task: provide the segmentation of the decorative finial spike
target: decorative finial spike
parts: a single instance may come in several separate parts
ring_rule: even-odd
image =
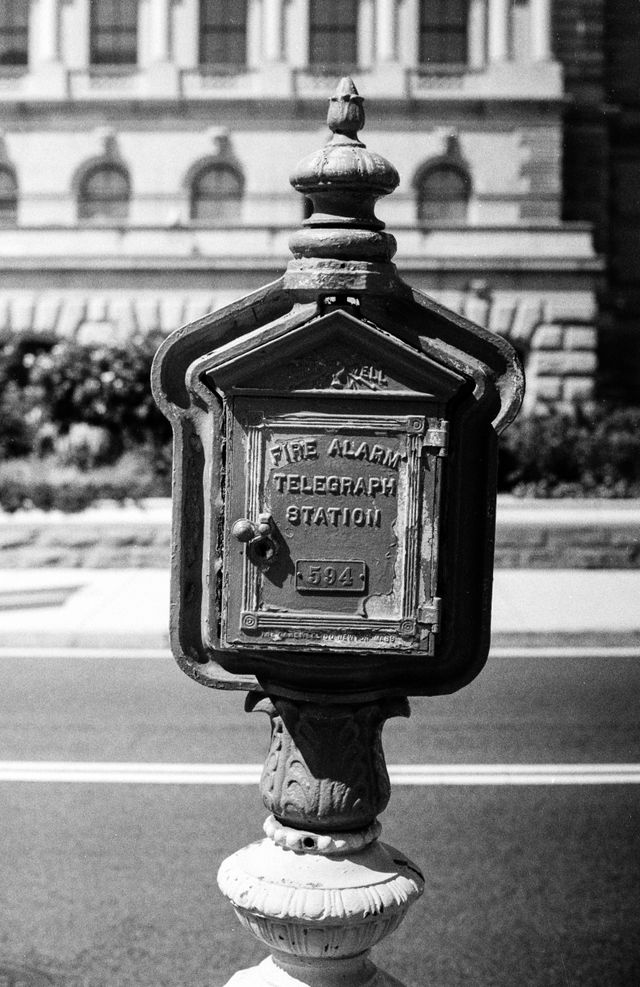
[[[327,119],[327,123],[332,133],[342,135],[357,142],[359,132],[364,126],[365,121],[364,108],[364,98],[360,96],[353,81],[349,76],[344,76],[338,83],[334,94],[330,99]]]
[[[359,95],[352,79],[347,76],[340,80],[329,102],[328,124],[333,133],[327,144],[298,163],[291,177],[292,186],[312,203],[312,212],[304,221],[302,229],[293,234],[289,244],[294,257],[288,269],[288,285],[302,290],[301,285],[310,285],[314,278],[320,278],[325,288],[354,283],[343,278],[343,264],[365,265],[368,275],[375,269],[375,275],[393,279],[394,275],[390,261],[397,248],[392,234],[384,233],[384,223],[376,217],[374,209],[377,199],[390,193],[398,186],[399,178],[396,168],[380,155],[367,149],[357,136],[364,123],[363,97]]]
[[[344,76],[339,81],[336,88],[335,96],[343,96],[349,94],[354,95],[358,95],[358,91],[353,80],[350,76]]]

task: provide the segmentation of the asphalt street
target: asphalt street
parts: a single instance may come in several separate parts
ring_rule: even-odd
[[[38,971],[63,987],[221,987],[235,969],[256,962],[265,952],[244,933],[214,883],[218,865],[227,854],[260,835],[264,812],[255,786],[19,783],[1,783],[0,938],[0,983],[18,983],[25,970]],[[640,983],[640,785],[396,786],[383,821],[383,838],[407,852],[426,872],[427,890],[399,930],[378,950],[377,961],[412,987],[547,985],[635,987]],[[62,657],[0,661],[0,760],[234,763],[261,762],[269,735],[266,717],[243,713],[243,695],[213,692],[191,683],[168,659]],[[640,729],[637,712],[640,665],[636,658],[557,658],[495,658],[473,685],[452,697],[412,701],[412,719],[392,721],[385,727],[385,747],[389,764],[572,764],[640,763]]]
[[[87,659],[80,657],[0,660],[0,760],[76,760],[251,763],[263,760],[269,735],[268,720],[264,714],[244,714],[244,692],[227,693],[198,686],[185,676],[170,658]],[[466,688],[450,696],[411,700],[412,718],[389,720],[382,732],[388,763],[514,762],[640,762],[640,721],[637,714],[640,691],[640,661],[636,658],[560,658],[552,654],[544,658],[491,658],[483,672]]]

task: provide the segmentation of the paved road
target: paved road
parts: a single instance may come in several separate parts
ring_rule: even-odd
[[[226,693],[199,687],[186,677],[170,659],[89,659],[64,657],[35,660],[0,659],[0,760],[19,759],[141,761],[255,762],[262,760],[268,738],[268,720],[264,715],[243,713],[244,693]],[[384,730],[387,761],[397,763],[450,762],[640,762],[640,719],[637,712],[640,693],[640,658],[561,658],[552,656],[541,659],[493,658],[473,684],[453,696],[412,700],[412,718],[389,721]]]
[[[415,987],[510,986],[635,987],[640,983],[640,785],[553,786],[396,787],[383,819],[384,837],[412,855],[426,870],[427,891],[399,931],[380,951],[377,961]],[[253,945],[219,897],[214,876],[222,857],[258,835],[264,813],[253,786],[224,787],[144,785],[1,783],[0,839],[0,971],[25,964],[50,973],[55,983],[85,987],[219,987],[240,964],[255,962],[264,952]],[[255,762],[262,758],[267,738],[267,719],[242,713],[242,696],[213,693],[192,684],[167,660],[58,658],[45,661],[0,660],[0,760]],[[640,669],[637,659],[547,659],[494,659],[476,683],[452,698],[414,701],[412,720],[389,723],[384,732],[389,763],[640,763],[640,728],[637,715]]]

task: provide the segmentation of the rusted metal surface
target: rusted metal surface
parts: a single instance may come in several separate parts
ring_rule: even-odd
[[[399,180],[394,167],[364,146],[357,134],[364,121],[361,99],[348,79],[330,103],[331,142],[297,166],[291,183],[314,202],[313,214],[291,238],[292,260],[281,282],[177,332],[161,347],[154,369],[154,394],[175,427],[171,637],[174,654],[185,671],[203,684],[268,692],[321,701],[370,701],[383,696],[447,692],[461,687],[478,673],[488,653],[495,508],[496,433],[513,418],[522,399],[524,377],[510,344],[449,311],[401,281],[392,262],[396,242],[373,213],[376,199],[393,191]]]
[[[371,826],[386,807],[390,797],[390,785],[381,743],[382,725],[391,717],[410,715],[407,699],[393,699],[358,705],[300,703],[279,698],[256,697],[248,702],[249,710],[268,713],[271,720],[271,743],[262,774],[261,791],[265,807],[284,825],[299,828],[309,826],[316,832],[359,831]]]

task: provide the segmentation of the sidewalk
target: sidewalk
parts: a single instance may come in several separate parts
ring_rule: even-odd
[[[113,569],[107,570],[42,568],[35,570],[0,570],[0,648],[109,648],[168,649],[169,569]],[[539,646],[550,645],[588,647],[602,645],[640,647],[640,570],[499,569],[494,573],[493,643],[494,647]]]

